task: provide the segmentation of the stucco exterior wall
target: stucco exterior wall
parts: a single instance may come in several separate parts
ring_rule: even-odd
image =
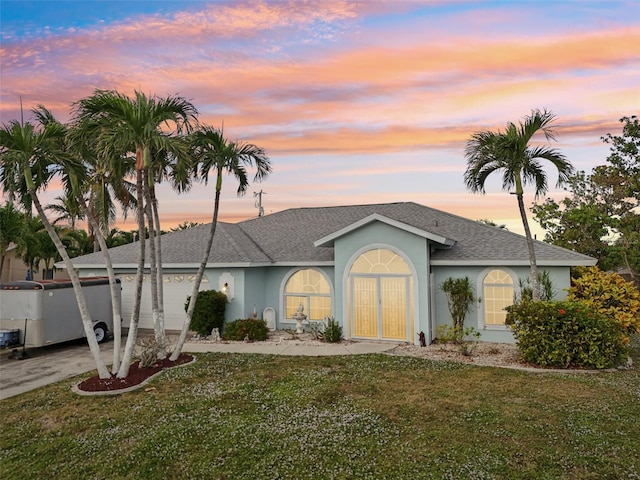
[[[414,303],[413,308],[414,316],[412,330],[414,343],[418,343],[418,332],[423,331],[428,337],[429,287],[429,248],[427,239],[380,222],[374,222],[336,239],[334,248],[335,272],[335,287],[336,320],[342,325],[345,337],[350,338],[351,334],[347,320],[348,316],[347,284],[350,267],[357,257],[368,250],[380,248],[388,249],[400,255],[409,265],[414,278]]]
[[[476,297],[482,297],[482,283],[486,275],[490,270],[499,269],[506,271],[514,278],[514,289],[517,295],[520,290],[518,283],[518,279],[526,280],[530,274],[530,266],[503,266],[434,266],[433,270],[435,306],[434,329],[439,325],[451,325],[452,321],[448,308],[446,296],[440,287],[448,277],[457,278],[469,277]],[[473,327],[480,332],[482,341],[491,342],[514,343],[513,335],[508,328],[494,327],[486,327],[483,322],[484,306],[482,300],[475,302],[465,320],[465,327]],[[565,299],[570,285],[570,271],[568,267],[549,267],[539,266],[539,272],[548,271],[553,285],[556,299]]]

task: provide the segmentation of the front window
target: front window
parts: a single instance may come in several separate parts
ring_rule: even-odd
[[[307,320],[319,321],[331,316],[331,294],[329,284],[325,278],[319,271],[311,269],[306,269],[298,271],[289,278],[285,287],[285,300],[286,318],[291,320],[298,307],[301,303],[304,308],[304,312],[307,316]]]
[[[505,308],[513,304],[514,296],[514,283],[512,277],[506,272],[502,270],[491,270],[485,277],[483,283],[484,320],[485,326],[504,326],[507,313]]]

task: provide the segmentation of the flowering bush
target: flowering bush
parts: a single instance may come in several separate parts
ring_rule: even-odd
[[[566,367],[607,368],[619,365],[627,354],[627,339],[621,326],[596,310],[589,303],[568,301],[556,302],[537,302],[523,301],[507,308],[506,324],[510,326],[516,339],[521,355],[524,360],[539,366],[568,368]]]
[[[595,310],[621,325],[627,335],[640,332],[640,293],[633,283],[627,281],[618,274],[604,272],[595,267],[576,269],[575,276],[572,280],[572,285],[569,291],[569,299],[582,301],[590,305]]]
[[[247,339],[253,341],[265,341],[268,337],[268,328],[266,322],[261,319],[250,318],[246,319],[239,319],[225,324],[222,336],[223,340],[228,340],[241,341]]]

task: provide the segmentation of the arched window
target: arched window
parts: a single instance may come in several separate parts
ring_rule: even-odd
[[[311,269],[304,269],[296,272],[288,279],[284,290],[286,318],[290,320],[300,304],[304,306],[304,312],[307,316],[307,320],[313,320],[320,321],[326,316],[331,317],[331,295],[330,286],[326,279],[319,271]]]
[[[506,271],[496,269],[488,272],[483,281],[484,322],[486,326],[504,326],[507,313],[504,309],[508,306],[512,305],[514,301],[514,284],[513,279]]]
[[[398,254],[386,249],[374,249],[361,254],[353,264],[350,271],[351,274],[360,273],[366,274],[370,273],[393,274],[411,274],[408,264]]]

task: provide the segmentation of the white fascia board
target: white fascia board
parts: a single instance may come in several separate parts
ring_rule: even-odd
[[[335,266],[335,261],[307,261],[301,262],[289,261],[284,262],[275,262],[268,265],[273,266],[299,267],[327,266]]]
[[[512,260],[506,259],[504,260],[431,260],[429,265],[436,266],[530,266],[529,260]],[[576,260],[572,261],[566,260],[544,260],[535,262],[539,266],[545,266],[550,267],[554,266],[563,267],[590,266],[595,266],[598,261],[594,259],[592,260]]]
[[[268,266],[272,266],[274,263],[261,263],[242,262],[238,263],[208,263],[205,268],[207,269],[226,268],[244,268]],[[165,263],[162,269],[183,270],[197,270],[201,264],[198,263],[175,263],[173,264]],[[103,264],[78,264],[73,267],[78,270],[95,269],[104,269],[107,267]],[[113,269],[137,269],[137,264],[114,264]],[[147,263],[144,267],[145,269],[149,269],[150,265]],[[65,268],[62,263],[59,268]]]
[[[375,221],[381,222],[399,229],[436,242],[450,247],[454,245],[455,241],[417,228],[404,223],[397,221],[376,213],[368,216],[314,242],[314,247],[325,246],[331,246],[336,239]]]

